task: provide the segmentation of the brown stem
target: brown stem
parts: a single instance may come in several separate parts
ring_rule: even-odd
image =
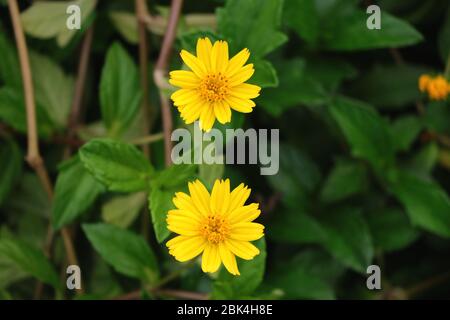
[[[35,171],[49,198],[51,200],[53,196],[53,189],[51,181],[40,153],[37,130],[36,111],[34,99],[34,91],[32,82],[32,78],[27,46],[20,19],[20,13],[16,0],[8,0],[8,5],[13,26],[20,63],[25,100],[27,119],[27,136],[28,140],[26,160]],[[78,264],[72,242],[66,231],[62,230],[61,234],[64,240],[65,247],[69,260],[71,264]],[[42,292],[37,285],[36,298],[39,298]]]
[[[425,280],[424,281],[409,288],[405,290],[407,297],[410,298],[415,296],[425,291],[426,291],[435,286],[446,282],[450,279],[450,271],[439,275],[437,275]]]
[[[170,138],[173,126],[172,117],[169,98],[164,94],[163,90],[167,85],[164,77],[167,72],[167,65],[169,60],[176,34],[177,27],[182,7],[183,0],[172,0],[168,24],[164,37],[162,46],[154,71],[154,79],[155,83],[159,89],[162,111],[162,117],[164,138],[165,158],[165,163],[168,167],[171,163],[171,155],[172,143]]]

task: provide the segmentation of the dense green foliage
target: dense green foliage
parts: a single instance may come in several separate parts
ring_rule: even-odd
[[[197,39],[202,36],[229,42],[230,56],[247,47],[256,71],[250,82],[263,87],[252,114],[233,114],[232,123],[217,128],[280,128],[280,171],[274,176],[261,176],[258,165],[176,165],[164,168],[164,141],[149,142],[150,156],[142,151],[142,137],[162,132],[160,95],[153,79],[153,68],[160,49],[170,7],[169,1],[148,1],[149,10],[163,23],[147,26],[149,111],[150,133],[144,133],[144,113],[140,109],[144,95],[140,83],[137,26],[133,1],[108,1],[78,0],[82,13],[82,28],[79,32],[66,29],[66,2],[21,1],[21,18],[27,38],[34,86],[39,139],[42,155],[55,191],[50,201],[35,172],[25,161],[27,150],[27,118],[19,60],[6,3],[0,0],[0,51],[0,299],[33,298],[37,280],[45,284],[42,298],[106,299],[138,290],[143,299],[171,298],[157,290],[166,288],[204,294],[213,299],[269,298],[273,299],[398,298],[450,298],[449,281],[450,258],[450,99],[432,102],[417,89],[420,74],[445,74],[450,81],[450,3],[445,0],[370,0],[381,7],[381,30],[367,29],[366,0],[185,0],[168,70],[181,69],[180,49],[194,52]],[[266,236],[255,243],[262,253],[250,261],[238,260],[241,277],[232,276],[222,267],[216,275],[203,274],[197,261],[181,264],[170,256],[164,243],[171,237],[165,220],[175,192],[187,190],[187,182],[199,178],[208,188],[218,178],[229,177],[234,188],[243,181],[252,189],[251,202],[259,202],[262,212],[258,221],[265,225]],[[95,27],[83,99],[82,119],[72,135],[70,120],[81,43],[88,28]],[[83,295],[66,290],[59,274],[65,275],[68,254],[60,233],[61,229],[69,230],[82,272]],[[382,291],[366,289],[367,267],[373,263],[382,267]],[[49,258],[45,253],[48,226],[56,230]],[[186,127],[177,110],[172,108],[174,128]],[[433,284],[416,291],[416,286],[424,282]],[[161,94],[169,96],[173,89],[164,89]]]

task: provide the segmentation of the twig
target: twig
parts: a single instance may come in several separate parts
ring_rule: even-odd
[[[8,5],[13,26],[20,63],[25,99],[27,119],[27,133],[28,143],[26,160],[35,171],[49,198],[51,200],[53,196],[53,189],[51,181],[40,153],[37,130],[36,111],[34,99],[34,92],[28,54],[27,46],[20,19],[20,12],[17,4],[17,0],[8,0]],[[61,232],[63,238],[66,251],[69,260],[71,264],[78,264],[72,242],[67,232],[64,228]],[[42,290],[36,290],[36,298],[39,298]],[[46,252],[47,256],[50,253]]]
[[[137,138],[130,141],[130,143],[138,145],[147,145],[151,143],[156,142],[163,139],[164,138],[164,134],[162,133],[156,133],[158,134],[154,134],[142,137]]]
[[[207,300],[209,296],[205,293],[201,293],[181,290],[169,289],[154,289],[150,291],[154,294],[160,296],[165,296],[182,299],[199,300]],[[113,298],[113,300],[139,300],[142,294],[142,290],[136,290],[120,296]]]
[[[173,126],[169,98],[163,93],[163,89],[168,86],[164,77],[167,72],[167,65],[169,60],[176,34],[177,27],[182,7],[183,0],[172,0],[168,24],[164,37],[162,46],[153,74],[155,83],[159,89],[162,111],[162,117],[164,137],[165,157],[165,163],[168,167],[171,163],[171,155],[172,143],[170,138]]]
[[[405,292],[408,298],[414,297],[415,296],[425,291],[426,291],[435,286],[446,282],[446,281],[450,280],[450,271],[449,271],[442,274],[434,276],[428,279],[405,290]]]
[[[141,89],[143,94],[141,107],[143,119],[143,135],[149,135],[149,111],[148,98],[149,100],[148,91],[148,65],[147,61],[148,53],[148,48],[146,34],[146,29],[145,24],[140,17],[144,16],[148,12],[145,0],[135,0],[135,9],[137,18],[139,41],[139,55],[140,77]],[[144,153],[148,158],[150,153],[150,149],[148,144],[144,144],[142,147]]]

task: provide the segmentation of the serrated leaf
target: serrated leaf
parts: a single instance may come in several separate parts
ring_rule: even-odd
[[[0,119],[21,133],[27,133],[27,124],[25,104],[23,96],[20,89],[8,87],[4,87],[0,89]],[[36,104],[36,110],[38,133],[41,137],[48,137],[54,130],[54,126],[45,110],[40,104]]]
[[[381,29],[376,29],[372,30],[367,27],[366,22],[369,17],[366,13],[355,8],[350,9],[346,8],[345,10],[336,10],[322,30],[324,46],[328,49],[343,51],[359,50],[407,46],[422,42],[423,36],[407,22],[393,16],[381,9]]]
[[[352,153],[355,157],[363,158],[371,162],[375,167],[379,168],[387,165],[392,164],[394,155],[394,148],[389,129],[385,120],[371,107],[359,101],[339,97],[333,102],[330,109],[331,113],[344,134],[351,147]]]
[[[83,229],[90,242],[103,259],[113,267],[118,272],[131,277],[154,284],[159,276],[159,271],[156,259],[153,252],[144,239],[133,232],[108,224],[96,223],[98,224],[84,224]]]
[[[235,53],[244,48],[248,48],[253,58],[261,58],[275,49],[282,44],[287,41],[287,37],[279,31],[283,4],[283,1],[277,0],[249,0],[245,1],[235,0],[230,0],[226,2],[225,7],[217,10],[218,28],[219,32],[225,39],[229,40],[232,48]]]
[[[123,47],[118,43],[113,43],[107,52],[105,63],[102,70],[100,82],[100,102],[102,115],[102,119],[111,137],[120,136],[128,127],[135,117],[139,109],[141,99],[141,95],[138,72],[135,63]]]
[[[56,64],[48,57],[35,53],[30,53],[30,62],[32,70],[33,79],[33,83],[35,90],[35,96],[37,103],[41,105],[44,108],[51,119],[58,127],[63,128],[67,125],[68,117],[72,101],[74,86],[74,78],[65,74],[61,67]]]
[[[55,192],[52,210],[52,223],[55,230],[56,230],[72,222],[84,213],[94,202],[98,195],[104,191],[105,187],[100,183],[88,172],[77,156],[64,164],[61,168],[55,184]]]
[[[21,13],[21,19],[24,30],[27,34],[40,39],[44,39],[57,38],[57,42],[60,47],[64,47],[79,30],[76,29],[72,30],[66,26],[66,21],[69,16],[66,12],[68,6],[73,4],[79,6],[80,10],[80,16],[81,24],[91,14],[96,5],[97,0],[76,0],[78,1],[65,2],[41,1],[33,3],[29,8]]]
[[[236,276],[232,275],[222,267],[217,278],[214,283],[212,296],[216,299],[237,299],[249,296],[256,290],[261,283],[265,272],[266,254],[266,247],[264,238],[254,242],[254,244],[260,250],[260,254],[251,260],[247,261],[239,259],[238,262],[238,267],[240,272],[240,276]]]
[[[51,285],[55,288],[60,288],[59,278],[54,268],[41,251],[33,247],[22,241],[10,239],[0,239],[0,256],[10,261],[10,263],[14,264],[17,269],[24,273],[32,276],[47,284]]]
[[[406,214],[401,210],[397,208],[386,208],[384,209],[374,211],[367,215],[367,219],[371,232],[375,247],[383,250],[387,252],[403,249],[413,243],[417,238],[419,234],[417,230],[413,228]]]
[[[99,181],[105,185],[110,191],[127,192],[134,192],[148,189],[149,178],[153,171],[152,167],[145,157],[135,146],[128,144],[108,139],[93,139],[82,147],[79,152],[81,160],[85,166],[94,176]]]
[[[320,195],[321,200],[328,203],[342,200],[353,195],[360,193],[367,189],[368,183],[368,176],[366,168],[360,163],[348,161],[339,161],[332,170],[323,185]]]
[[[395,175],[389,179],[389,184],[393,193],[403,205],[412,223],[424,229],[444,237],[450,237],[450,199],[444,190],[436,183],[423,180],[409,173],[401,171],[397,171]]]
[[[348,267],[354,270],[362,273],[366,271],[367,266],[370,265],[374,254],[374,250],[369,228],[360,211],[358,208],[344,207],[345,208],[336,209],[324,215],[321,219],[321,223],[327,234],[326,238],[323,245],[330,253]]]
[[[146,200],[146,194],[147,193],[143,192],[136,193],[122,196],[117,196],[105,203],[102,207],[102,219],[106,222],[117,226],[122,228],[126,228],[132,224],[145,204]]]

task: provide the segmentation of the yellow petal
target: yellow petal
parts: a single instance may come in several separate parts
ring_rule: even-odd
[[[206,37],[202,39],[198,39],[196,48],[197,56],[204,64],[207,71],[210,71],[211,69],[210,59],[212,46],[210,39]]]
[[[220,257],[224,265],[229,272],[234,275],[240,275],[237,264],[235,256],[232,253],[227,247],[224,243],[220,243],[219,246],[219,251]]]
[[[214,110],[213,106],[208,104],[203,109],[200,116],[200,124],[199,122],[200,128],[204,131],[209,132],[212,127],[213,127],[215,120]]]
[[[228,178],[225,181],[217,179],[214,184],[211,194],[211,199],[210,204],[212,213],[214,214],[218,213],[223,214],[227,212],[229,207],[230,187],[230,182]]]
[[[199,77],[202,78],[206,75],[206,68],[203,62],[199,59],[187,51],[186,50],[182,50],[180,54],[182,59],[187,66]]]
[[[202,263],[201,267],[204,272],[216,272],[219,267],[221,262],[217,244],[216,246],[210,243],[207,243],[203,252],[202,259]]]
[[[202,217],[203,215],[202,211],[198,210],[190,196],[182,192],[177,192],[172,200],[175,206],[179,209],[188,211],[200,214]]]
[[[248,241],[241,241],[229,239],[225,241],[225,244],[230,251],[234,254],[241,258],[246,260],[250,260],[260,253],[259,249]]]
[[[215,42],[211,52],[211,70],[214,72],[218,72],[225,73],[226,70],[228,65],[228,45],[226,41],[220,41],[220,40]]]
[[[179,236],[171,240],[182,237],[182,239],[177,241],[175,245],[173,243],[169,245],[170,241],[166,244],[169,248],[169,253],[175,257],[175,259],[181,262],[187,261],[192,259],[199,255],[204,249],[206,245],[206,241],[203,236],[191,237]]]
[[[170,211],[169,209],[167,216],[168,218],[172,216],[183,217],[184,217],[188,218],[197,222],[201,222],[202,220],[202,216],[197,212],[193,212],[185,210],[175,209],[171,209]]]
[[[243,223],[234,224],[230,229],[230,238],[232,239],[244,241],[253,241],[258,239],[262,237],[264,234],[263,235],[264,226],[258,223],[250,222],[241,222]]]
[[[195,180],[194,182],[189,182],[188,185],[189,191],[191,195],[191,197],[195,206],[205,217],[209,215],[209,209],[210,197],[209,193],[205,187],[199,180]]]
[[[243,222],[250,222],[254,220],[259,216],[261,212],[258,208],[260,204],[254,203],[251,204],[246,206],[239,207],[229,214],[229,219],[231,225]]]
[[[242,99],[232,96],[227,96],[225,99],[232,109],[239,112],[246,113],[252,112],[255,105],[255,103],[251,100],[246,100]]]
[[[260,87],[255,85],[244,83],[241,84],[234,87],[230,88],[229,94],[235,97],[243,99],[252,99],[258,97],[261,89]]]
[[[226,69],[225,73],[227,77],[231,77],[241,69],[247,61],[250,55],[250,51],[246,48],[242,50],[236,55],[231,59],[230,59]]]
[[[167,227],[172,232],[187,236],[195,236],[199,235],[200,230],[198,224],[189,223],[188,221],[182,221],[176,220],[175,222],[173,218],[172,218],[168,224]]]
[[[229,212],[233,212],[236,208],[241,207],[244,205],[249,196],[252,190],[248,188],[242,183],[232,191],[230,195],[230,201]]]
[[[199,96],[196,90],[188,89],[180,89],[176,91],[171,95],[172,102],[173,100],[175,104],[176,105],[183,105],[196,100]]]
[[[243,67],[231,77],[229,79],[229,86],[232,87],[236,86],[243,83],[249,79],[250,79],[254,72],[253,64],[249,64]]]
[[[222,101],[221,101],[214,103],[214,112],[215,116],[219,122],[223,124],[227,123],[231,121],[231,110],[229,106],[229,105]]]

